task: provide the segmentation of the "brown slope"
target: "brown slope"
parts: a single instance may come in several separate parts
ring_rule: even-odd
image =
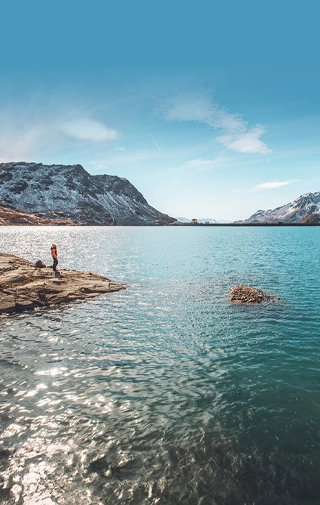
[[[299,224],[312,225],[320,225],[320,215],[318,214],[310,214],[308,215],[299,221]]]
[[[0,226],[28,226],[32,225],[49,226],[47,225],[56,226],[77,226],[83,224],[69,219],[65,219],[57,217],[57,213],[51,212],[47,212],[46,215],[48,217],[42,217],[42,213],[32,213],[19,209],[9,207],[4,201],[0,201]]]

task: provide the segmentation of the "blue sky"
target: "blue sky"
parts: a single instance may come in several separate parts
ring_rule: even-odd
[[[3,24],[0,36],[0,161],[32,161],[53,164],[81,164],[92,174],[104,173],[126,177],[142,192],[152,206],[173,216],[236,220],[248,217],[257,210],[278,207],[307,192],[320,191],[319,157],[320,151],[320,90],[318,8],[316,2],[222,2],[133,2],[128,1],[54,2],[31,1],[4,2],[0,8]]]

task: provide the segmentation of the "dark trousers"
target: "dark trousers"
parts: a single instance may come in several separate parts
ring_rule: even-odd
[[[56,268],[58,264],[58,259],[54,258],[53,261],[53,268],[52,266],[54,272],[55,270],[56,272]]]

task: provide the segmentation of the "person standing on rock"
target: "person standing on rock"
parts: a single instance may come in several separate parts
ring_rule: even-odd
[[[58,257],[57,248],[56,244],[52,244],[51,251],[51,255],[53,259],[53,265],[52,267],[54,272],[56,272],[56,268],[58,264]]]

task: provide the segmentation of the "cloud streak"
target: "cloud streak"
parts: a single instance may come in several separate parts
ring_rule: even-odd
[[[255,154],[267,154],[273,151],[260,138],[266,131],[264,127],[258,124],[250,128],[241,115],[229,112],[218,104],[213,101],[211,96],[207,93],[188,93],[172,96],[156,108],[155,112],[166,120],[184,122],[190,121],[202,123],[207,125],[214,129],[218,130],[222,133],[215,139],[220,143],[230,150],[240,153]]]
[[[151,138],[155,145],[161,153],[162,155],[163,153],[163,152],[155,140],[152,134],[151,133],[150,131],[149,133]]]
[[[195,159],[191,160],[186,163],[186,166],[192,168],[208,168],[212,167],[217,164],[217,160],[203,159],[199,158],[201,159]]]
[[[255,187],[250,190],[248,191],[250,192],[254,192],[269,189],[278,189],[281,187],[286,186],[296,181],[292,180],[288,180],[286,181],[280,181],[268,182],[256,185]]]

